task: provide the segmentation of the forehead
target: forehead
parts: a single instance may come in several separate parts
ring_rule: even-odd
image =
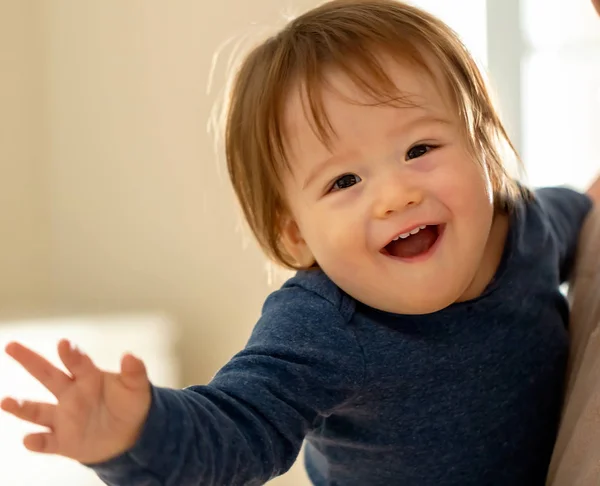
[[[342,69],[336,68],[324,70],[323,79],[316,89],[299,82],[291,91],[286,102],[282,119],[284,138],[288,155],[292,158],[299,145],[320,145],[329,150],[334,138],[350,124],[349,120],[360,118],[365,109],[384,106],[405,108],[395,116],[415,117],[424,114],[434,117],[452,119],[453,110],[449,91],[441,73],[433,67],[416,65],[416,63],[381,55],[378,60],[381,67],[394,86],[394,93],[379,88],[370,77],[359,72],[359,81]]]

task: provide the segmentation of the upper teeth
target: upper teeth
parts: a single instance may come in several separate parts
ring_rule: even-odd
[[[426,228],[426,225],[422,225],[422,226],[417,227],[412,230],[409,232],[403,233],[399,235],[395,238],[393,240],[395,241],[399,239],[399,238],[404,239],[411,235],[413,235],[417,233],[422,229]]]

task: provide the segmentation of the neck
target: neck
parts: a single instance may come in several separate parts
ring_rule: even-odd
[[[509,216],[504,213],[497,212],[494,217],[486,246],[480,267],[471,283],[463,294],[457,301],[460,302],[470,300],[475,298],[482,294],[494,277],[500,264],[506,243],[509,226]]]

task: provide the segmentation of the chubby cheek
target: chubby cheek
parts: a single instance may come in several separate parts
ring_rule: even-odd
[[[304,234],[307,243],[319,265],[326,271],[330,270],[334,273],[342,272],[353,267],[360,260],[359,255],[365,251],[365,233],[361,218],[346,214],[339,214],[328,216],[322,212],[315,211],[309,220],[310,224],[305,225]]]
[[[476,163],[469,161],[455,164],[449,164],[445,171],[437,178],[438,182],[435,189],[438,198],[450,211],[454,217],[465,217],[472,218],[471,224],[491,222],[493,211],[493,197],[491,191],[491,186],[487,172]]]

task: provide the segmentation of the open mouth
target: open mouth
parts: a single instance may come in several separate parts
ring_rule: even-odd
[[[405,259],[413,259],[420,256],[424,256],[430,252],[439,239],[443,231],[444,225],[424,225],[418,227],[407,233],[398,236],[384,247],[381,251],[384,255]]]

